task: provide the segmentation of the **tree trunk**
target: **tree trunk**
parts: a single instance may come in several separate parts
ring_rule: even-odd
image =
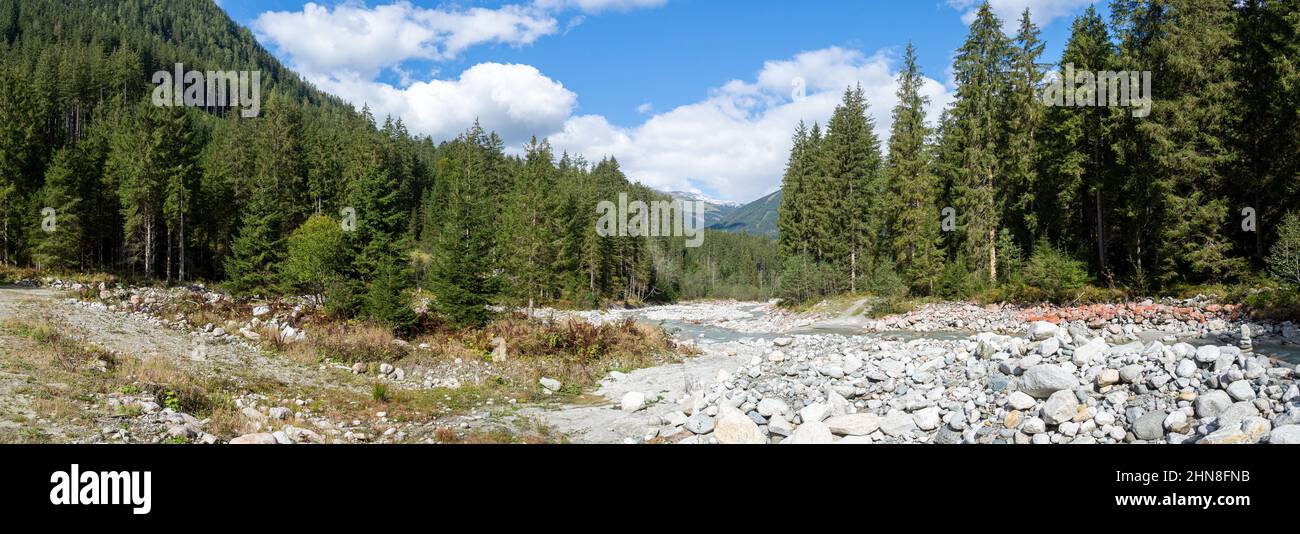
[[[1102,216],[1101,191],[1099,187],[1094,193],[1097,231],[1097,245],[1099,257],[1099,262],[1100,272],[1104,274],[1107,269],[1107,261],[1104,240],[1104,226]]]
[[[988,234],[989,256],[989,276],[990,282],[996,284],[997,280],[997,262],[996,239],[996,228],[990,227]]]

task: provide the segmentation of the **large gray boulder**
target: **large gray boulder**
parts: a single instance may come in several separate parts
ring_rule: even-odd
[[[1069,371],[1057,365],[1047,364],[1040,364],[1025,370],[1021,377],[1019,389],[1033,397],[1042,399],[1049,397],[1052,393],[1062,390],[1071,390],[1079,385],[1079,380]]]

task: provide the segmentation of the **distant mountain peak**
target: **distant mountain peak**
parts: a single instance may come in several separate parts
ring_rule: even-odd
[[[718,206],[735,208],[743,205],[743,203],[732,201],[721,200],[712,198],[700,193],[684,191],[667,191],[666,193],[674,198],[685,200],[703,201],[704,203]]]

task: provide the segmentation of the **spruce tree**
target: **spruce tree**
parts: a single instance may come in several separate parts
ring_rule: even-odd
[[[942,267],[939,230],[939,209],[935,204],[939,194],[927,143],[929,132],[925,122],[925,107],[930,100],[920,93],[924,80],[916,63],[915,50],[910,42],[905,53],[903,70],[898,75],[898,105],[892,110],[892,122],[885,171],[888,183],[889,210],[893,215],[891,219],[890,245],[895,264],[904,274],[913,288],[928,294],[933,293]]]
[[[1039,37],[1040,31],[1030,18],[1030,13],[1027,8],[1022,14],[1018,31],[1011,44],[1009,65],[1010,69],[1008,91],[1005,97],[1005,139],[1002,144],[1006,154],[1002,159],[1004,169],[1002,182],[999,186],[1000,204],[1005,208],[1004,219],[1019,244],[1026,247],[1040,232],[1036,195],[1041,186],[1038,175],[1038,161],[1041,149],[1037,141],[1043,118],[1044,107],[1038,95],[1043,76],[1040,60],[1044,45]]]
[[[867,103],[861,87],[846,89],[841,105],[837,107],[830,120],[823,150],[828,165],[825,185],[833,199],[829,220],[839,235],[823,245],[833,251],[831,262],[840,266],[850,291],[856,291],[859,277],[866,272],[871,272],[882,251],[880,244],[883,236],[885,215],[883,182],[880,170],[880,143],[874,131],[874,121],[867,116]]]
[[[1001,22],[993,13],[988,3],[984,2],[978,10],[965,43],[958,49],[953,68],[957,91],[951,114],[961,135],[952,139],[960,144],[952,148],[960,153],[960,163],[954,185],[954,192],[960,227],[963,231],[964,252],[977,266],[982,263],[988,282],[997,282],[997,236],[1002,225],[1001,208],[998,203],[999,180],[1003,177],[1004,164],[999,142],[1004,136],[1002,103],[1008,90],[1009,46],[1001,28]]]

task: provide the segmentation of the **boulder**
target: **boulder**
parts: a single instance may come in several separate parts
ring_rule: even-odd
[[[1025,370],[1022,376],[1019,389],[1033,397],[1043,399],[1060,390],[1071,390],[1079,385],[1079,381],[1071,372],[1060,366],[1049,364],[1040,364]]]

